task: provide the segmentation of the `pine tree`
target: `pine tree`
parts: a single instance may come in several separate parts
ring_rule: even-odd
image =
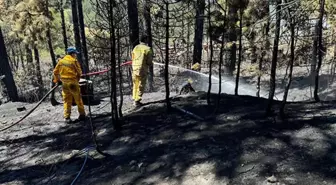
[[[8,57],[4,40],[4,35],[3,37],[1,26],[0,29],[0,67],[0,76],[4,75],[4,79],[1,79],[4,83],[7,93],[6,93],[9,98],[10,101],[18,101],[19,99],[17,89],[15,82],[13,78],[12,71],[9,64]]]
[[[194,44],[193,59],[193,64],[197,63],[201,64],[202,56],[203,35],[204,21],[205,2],[205,0],[197,0],[196,5],[196,11],[195,30]]]
[[[137,45],[139,44],[139,30],[138,15],[138,11],[137,0],[127,0],[128,5],[127,8],[129,22],[130,38],[130,44],[133,48]]]
[[[280,36],[281,16],[281,0],[276,0],[276,12],[277,10],[276,16],[276,20],[275,35],[273,47],[272,60],[271,67],[270,86],[268,101],[269,101],[267,106],[266,113],[268,115],[270,115],[272,110],[274,94],[275,94],[276,82],[276,71],[278,59],[278,49]]]

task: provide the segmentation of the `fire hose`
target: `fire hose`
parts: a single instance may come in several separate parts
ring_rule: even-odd
[[[50,91],[46,93],[42,99],[25,115],[19,120],[12,124],[4,128],[0,129],[0,132],[2,132],[20,123],[21,122],[31,114],[51,93],[60,85],[56,84]],[[84,76],[89,76],[96,75],[100,74],[105,73],[111,70],[111,68],[100,71],[88,73],[86,74],[81,75]],[[132,61],[129,61],[122,63],[120,66],[128,65],[132,63]]]
[[[45,99],[59,86],[58,84],[54,86],[40,101],[25,115],[19,120],[12,124],[4,128],[0,129],[0,132],[2,132],[20,123],[21,122],[31,114]]]
[[[106,69],[101,71],[92,72],[84,74],[82,74],[82,77],[90,76],[102,74],[107,72],[111,70],[111,68]],[[119,66],[122,67],[123,66],[132,64],[132,61],[127,61],[123,63]]]

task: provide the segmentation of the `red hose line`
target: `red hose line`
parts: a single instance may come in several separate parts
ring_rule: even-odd
[[[89,76],[97,75],[105,73],[111,70],[111,68],[106,69],[101,71],[94,72],[83,74],[82,73],[82,77]],[[123,63],[119,66],[131,65],[132,63],[132,61],[128,61]]]

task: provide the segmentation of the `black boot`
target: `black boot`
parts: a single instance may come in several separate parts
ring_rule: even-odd
[[[72,123],[72,120],[69,118],[65,118],[65,123],[68,124]]]
[[[86,120],[86,116],[84,115],[80,115],[78,118],[79,121],[85,121]]]

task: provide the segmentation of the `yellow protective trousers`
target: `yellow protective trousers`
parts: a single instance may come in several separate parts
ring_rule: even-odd
[[[136,101],[141,101],[143,93],[144,93],[144,91],[146,84],[147,76],[132,75],[133,85],[133,100]]]
[[[70,118],[73,99],[77,105],[79,114],[81,115],[85,115],[85,111],[84,106],[82,99],[78,82],[63,82],[62,84],[63,88],[62,93],[64,105],[64,118]]]

